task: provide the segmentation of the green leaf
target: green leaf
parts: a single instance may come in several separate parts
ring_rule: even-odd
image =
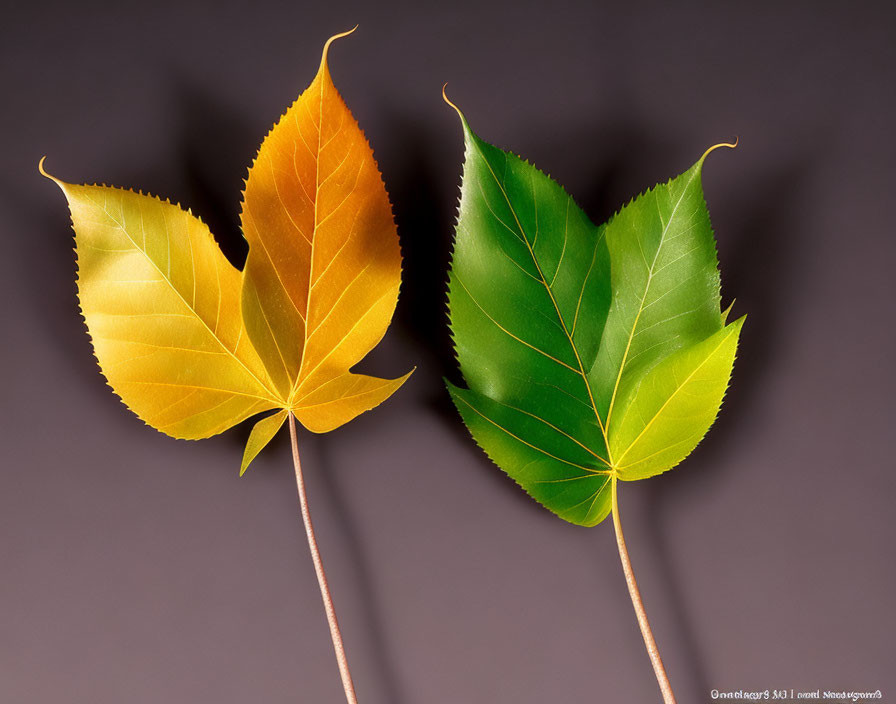
[[[596,525],[610,512],[609,469],[598,456],[565,431],[533,414],[508,405],[472,390],[455,387],[448,383],[449,392],[465,423],[478,443],[493,461],[501,467],[536,500],[566,520],[581,525]]]
[[[717,257],[707,209],[704,202],[700,177],[703,161],[702,157],[693,167],[680,176],[643,194],[620,211],[606,226],[606,236],[611,255],[611,284],[614,295],[597,361],[589,376],[598,400],[598,408],[607,425],[611,425],[615,402],[643,375],[645,370],[673,351],[706,338],[722,327]]]
[[[716,417],[729,379],[742,320],[726,327],[720,304],[718,261],[701,183],[702,166],[709,149],[688,172],[635,198],[605,225],[595,226],[557,183],[529,163],[478,138],[459,110],[465,138],[465,165],[448,294],[450,324],[460,368],[468,389],[448,384],[450,395],[473,437],[489,456],[534,498],[568,522],[592,526],[604,519],[611,509],[610,478],[641,479],[672,468],[695,447]]]
[[[649,477],[674,467],[694,449],[716,418],[731,374],[738,338],[745,318],[743,317],[705,340],[669,355],[643,376],[629,403],[618,410],[618,420],[610,427],[610,445],[614,459],[614,466],[620,479],[635,480]]]

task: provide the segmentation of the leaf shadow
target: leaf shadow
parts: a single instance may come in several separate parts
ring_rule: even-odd
[[[330,446],[336,440],[328,435],[314,436],[315,481],[325,494],[324,499],[333,520],[329,524],[338,527],[338,543],[345,551],[347,563],[351,565],[352,580],[345,580],[354,586],[354,591],[360,605],[363,623],[356,631],[365,635],[366,642],[360,649],[373,660],[373,671],[379,682],[380,699],[391,704],[404,704],[407,700],[398,675],[397,662],[382,613],[381,600],[377,593],[372,564],[362,538],[363,531],[347,502],[345,487],[331,459]],[[306,432],[306,443],[309,436]]]
[[[675,163],[672,141],[663,137],[655,128],[643,126],[630,119],[615,118],[580,127],[567,133],[561,141],[555,136],[555,151],[560,154],[568,154],[572,168],[581,168],[582,145],[598,145],[593,151],[597,158],[579,187],[563,184],[575,201],[595,224],[604,223],[632,199],[657,183],[668,180],[669,174],[662,165]]]
[[[463,386],[449,326],[447,302],[449,265],[454,234],[461,176],[463,145],[453,114],[448,114],[441,129],[427,127],[426,121],[409,119],[406,114],[390,112],[388,106],[382,106],[396,135],[401,135],[400,148],[392,150],[400,157],[382,165],[395,216],[402,248],[402,288],[392,327],[410,341],[422,360],[415,374],[418,387],[424,389],[422,401],[427,410],[439,418],[446,430],[478,465],[483,480],[499,485],[509,499],[525,505],[536,512],[541,510],[508,475],[498,469],[475,444],[452,402],[444,384],[444,379]],[[456,140],[445,148],[446,129]]]
[[[31,317],[37,322],[38,331],[44,338],[43,343],[64,351],[67,364],[76,369],[78,374],[91,377],[91,383],[86,385],[91,394],[107,396],[108,390],[95,383],[98,367],[87,337],[87,329],[79,309],[76,284],[76,260],[74,252],[74,234],[64,197],[55,185],[37,174],[35,168],[35,178],[43,182],[25,187],[17,183],[0,184],[0,198],[8,202],[2,205],[21,218],[29,235],[15,243],[18,257],[22,303],[30,308]]]
[[[239,233],[238,215],[242,177],[257,144],[246,122],[197,83],[172,74],[173,96],[180,120],[168,128],[177,158],[172,159],[165,154],[139,163],[132,160],[147,157],[138,148],[121,154],[119,162],[103,170],[108,176],[79,173],[73,165],[49,156],[47,167],[54,173],[57,164],[62,179],[78,182],[102,182],[149,193],[191,209],[208,224],[228,259],[238,266],[243,263],[247,246]],[[71,220],[61,194],[53,192],[57,187],[37,174],[37,162],[42,154],[34,153],[33,178],[3,179],[0,191],[0,206],[19,220],[30,236],[17,239],[15,243],[21,263],[22,299],[31,309],[46,344],[65,351],[66,363],[85,381],[83,390],[97,400],[110,398],[108,390],[96,382],[97,366],[78,307],[75,280],[76,268]]]
[[[254,134],[251,122],[222,98],[214,94],[203,83],[175,73],[171,77],[172,97],[178,109],[179,119],[176,130],[177,153],[189,206],[208,226],[224,254],[233,265],[241,269],[248,253],[248,243],[242,235],[239,215],[241,206],[244,182],[263,136]]]
[[[400,238],[403,258],[401,293],[393,324],[401,334],[411,340],[416,351],[424,360],[417,371],[418,383],[426,389],[426,402],[429,409],[448,422],[456,432],[466,434],[460,427],[459,418],[445,389],[443,378],[462,384],[448,324],[447,307],[447,276],[453,233],[452,208],[456,207],[456,192],[444,189],[443,169],[437,166],[438,160],[432,145],[440,143],[439,135],[433,130],[405,115],[392,113],[389,117],[389,123],[401,138],[400,149],[393,150],[401,156],[388,164],[390,173],[387,183]]]
[[[786,159],[779,158],[774,170],[764,175],[761,183],[747,193],[735,194],[734,222],[739,223],[731,233],[731,247],[724,253],[723,272],[724,287],[736,300],[732,320],[745,313],[749,314],[743,342],[738,353],[731,391],[726,401],[721,432],[715,432],[715,443],[724,446],[727,433],[733,431],[754,404],[753,398],[761,395],[765,376],[778,350],[785,346],[788,327],[788,313],[793,310],[794,294],[803,288],[797,254],[809,246],[811,235],[800,226],[804,219],[800,204],[810,176],[816,169],[819,156],[810,146]]]

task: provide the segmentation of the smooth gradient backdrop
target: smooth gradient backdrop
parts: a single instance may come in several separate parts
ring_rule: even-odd
[[[566,524],[532,502],[488,460],[467,435],[442,386],[442,375],[457,379],[445,326],[444,285],[462,160],[462,137],[457,117],[439,96],[443,81],[482,138],[522,154],[563,183],[593,219],[600,221],[637,193],[688,168],[710,144],[740,137],[739,148],[714,154],[705,167],[705,191],[719,242],[724,298],[749,317],[723,414],[704,443],[682,466],[661,477],[621,487],[622,519],[649,615],[680,703],[710,702],[712,689],[880,690],[894,702],[896,466],[893,459],[896,55],[893,38],[896,14],[888,2],[411,2],[210,2],[161,0],[142,4],[119,2],[6,3],[0,28],[0,205],[3,392],[0,486],[0,702],[15,704],[334,703],[343,697],[301,523],[285,433],[241,479],[237,475],[246,427],[197,444],[172,440],[146,427],[120,404],[99,375],[76,305],[71,232],[64,197],[36,172],[39,157],[63,180],[131,186],[176,200],[203,216],[235,263],[245,255],[237,218],[242,179],[264,133],[315,74],[325,39],[360,22],[360,29],[330,52],[333,77],[372,143],[391,194],[405,256],[404,285],[395,324],[365,368],[389,375],[419,365],[409,383],[386,404],[329,436],[300,436],[311,502],[361,704],[551,704],[555,702],[659,702],[659,694],[628,599],[609,522],[589,530]]]

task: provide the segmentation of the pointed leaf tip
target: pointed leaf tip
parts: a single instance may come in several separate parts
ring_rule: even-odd
[[[352,29],[331,36],[326,42],[323,49],[319,72],[321,73],[327,69],[327,61],[329,48],[334,41],[352,34],[359,26],[357,23]]]
[[[729,305],[721,314],[721,319],[723,325],[727,323],[728,318],[736,302],[736,299],[733,299]]]
[[[250,464],[279,431],[288,415],[287,410],[281,410],[258,421],[253,428],[247,441],[240,469],[239,475],[243,476]]]

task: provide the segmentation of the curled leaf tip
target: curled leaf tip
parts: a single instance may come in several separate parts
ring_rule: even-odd
[[[57,184],[60,188],[64,190],[64,186],[63,182],[51,174],[47,172],[44,166],[44,164],[47,156],[43,156],[40,160],[38,166],[39,173],[46,178],[52,181]]]
[[[447,96],[446,90],[449,83],[445,82],[442,87],[442,91],[441,91],[444,102],[451,107],[460,114],[461,111],[459,109]]]
[[[702,162],[706,159],[708,155],[717,149],[722,148],[728,148],[733,149],[737,147],[739,141],[739,137],[735,137],[735,141],[732,143],[719,143],[714,145],[707,149],[701,157],[699,161]]]
[[[326,42],[323,48],[320,69],[322,73],[327,67],[327,62],[328,52],[331,45],[335,40],[345,37],[353,33],[357,29],[359,25],[357,24],[351,29],[331,36]]]
[[[464,115],[457,105],[450,100],[447,96],[446,90],[447,82],[442,86],[442,96],[445,103],[455,110],[459,117],[465,129],[468,129],[468,125],[466,119]]]

